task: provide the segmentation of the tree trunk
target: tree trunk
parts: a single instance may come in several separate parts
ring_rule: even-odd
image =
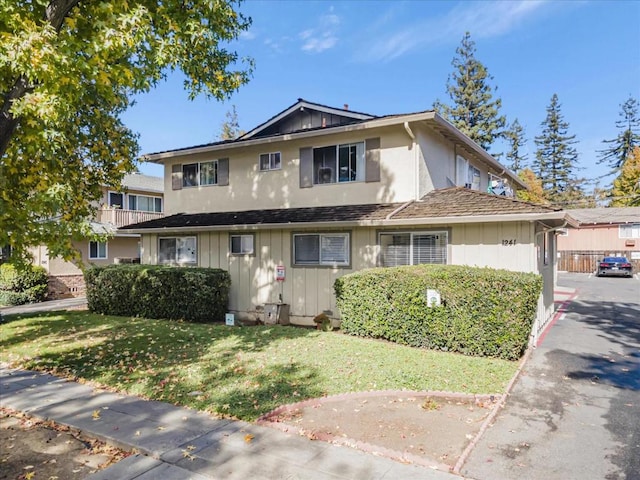
[[[13,86],[4,96],[2,107],[0,114],[0,159],[4,156],[10,141],[20,120],[19,118],[13,116],[10,110],[12,105],[15,100],[23,98],[33,87],[29,85],[26,78],[20,76],[15,82]],[[58,33],[65,19],[69,13],[79,2],[79,0],[52,0],[46,8],[44,18]]]

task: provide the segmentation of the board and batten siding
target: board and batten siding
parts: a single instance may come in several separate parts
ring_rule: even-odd
[[[340,318],[333,290],[334,281],[343,275],[378,265],[379,254],[378,233],[396,231],[431,231],[447,229],[449,233],[448,264],[480,266],[537,273],[539,267],[536,252],[535,226],[528,222],[473,224],[396,229],[360,228],[325,230],[282,229],[232,232],[239,234],[254,234],[255,255],[234,256],[229,253],[229,231],[197,233],[198,266],[225,269],[231,274],[231,288],[228,309],[242,319],[260,319],[264,303],[278,303],[282,294],[282,302],[290,305],[290,319],[292,323],[303,325],[313,325],[313,317],[328,310],[333,318]],[[292,265],[292,233],[325,233],[329,231],[350,232],[350,256],[351,264],[348,268],[316,267],[296,267]],[[143,255],[142,262],[148,264],[157,264],[158,235],[143,235],[142,246]],[[285,266],[286,278],[283,283],[275,280],[277,265]],[[545,299],[545,311],[553,300],[552,291],[551,300]],[[553,275],[551,267],[545,275]]]
[[[534,224],[527,222],[506,222],[504,223],[492,223],[456,225],[449,240],[451,247],[451,263],[462,265],[508,269],[512,271],[533,272],[538,272],[535,243],[535,229]]]
[[[228,271],[231,278],[231,286],[228,309],[242,319],[259,319],[265,303],[278,303],[282,294],[282,302],[290,305],[291,322],[304,325],[314,325],[313,318],[324,311],[330,311],[333,317],[339,318],[333,289],[334,281],[342,275],[375,265],[376,254],[375,239],[375,230],[370,229],[342,230],[338,232],[350,231],[351,235],[351,268],[313,267],[292,267],[292,236],[293,232],[310,233],[324,233],[328,231],[278,230],[240,231],[232,233],[254,235],[255,254],[238,256],[229,254],[229,232],[206,232],[194,234],[197,238],[197,259],[199,267],[220,268]],[[154,264],[158,263],[158,235],[143,235],[143,264]],[[286,279],[282,282],[276,281],[276,268],[279,264],[286,268]],[[179,236],[192,236],[186,233]]]

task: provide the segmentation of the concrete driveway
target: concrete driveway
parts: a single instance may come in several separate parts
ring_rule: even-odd
[[[461,473],[473,479],[564,480],[577,479],[640,480],[640,279],[599,278],[586,274],[559,274],[559,285],[576,288],[578,296],[567,306],[566,312],[550,329],[541,344],[533,352],[505,405],[492,427],[487,430],[463,466]]]

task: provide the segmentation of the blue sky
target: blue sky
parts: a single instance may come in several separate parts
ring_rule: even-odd
[[[502,112],[510,122],[517,117],[526,130],[528,160],[534,159],[534,136],[538,134],[552,95],[557,92],[570,134],[576,134],[582,176],[592,180],[608,171],[604,166],[596,164],[598,150],[603,149],[602,140],[615,138],[621,103],[631,95],[640,101],[640,1],[475,1],[453,2],[429,1],[270,1],[248,0],[239,9],[254,20],[250,30],[231,46],[242,56],[251,56],[256,63],[253,79],[224,103],[200,98],[190,102],[182,86],[182,78],[176,73],[150,93],[136,97],[136,104],[124,116],[125,124],[140,134],[141,154],[207,143],[216,140],[227,111],[235,104],[242,129],[249,130],[294,103],[299,98],[340,108],[347,103],[352,110],[379,115],[429,110],[437,98],[449,102],[445,89],[447,77],[452,71],[451,62],[466,30],[476,43],[476,57],[487,67],[503,103]],[[163,175],[159,165],[141,165],[142,173]]]

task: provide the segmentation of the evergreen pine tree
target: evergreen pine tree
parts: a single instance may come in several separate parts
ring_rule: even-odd
[[[575,135],[568,135],[569,124],[564,119],[561,112],[557,94],[554,94],[548,107],[546,119],[541,123],[542,129],[541,135],[535,137],[535,142],[537,146],[536,157],[531,168],[541,181],[547,197],[551,203],[567,205],[575,202],[584,196],[581,187],[575,177],[575,173],[577,169],[578,155],[577,151],[572,145],[576,144]]]
[[[616,121],[616,127],[621,130],[616,139],[604,140],[603,143],[610,145],[607,149],[597,152],[600,153],[598,164],[607,163],[614,173],[621,169],[626,159],[630,157],[634,148],[640,145],[640,117],[638,117],[639,102],[631,96],[621,105],[620,117],[623,119]]]
[[[634,147],[632,152],[623,164],[618,177],[614,180],[611,195],[612,199],[609,205],[615,207],[621,207],[640,206],[640,147]]]
[[[452,107],[438,101],[434,102],[434,109],[484,149],[488,150],[496,139],[502,134],[502,130],[506,124],[506,118],[498,114],[502,104],[499,98],[493,99],[493,92],[497,89],[492,87],[487,83],[494,78],[489,75],[485,66],[475,58],[475,43],[471,39],[469,32],[466,32],[452,62],[455,71],[447,78],[447,92],[453,103]]]
[[[524,134],[524,129],[520,124],[517,118],[512,123],[509,128],[504,134],[504,136],[509,146],[509,150],[506,155],[506,160],[511,163],[507,165],[513,172],[518,172],[525,168],[526,165],[527,155],[522,152],[523,147],[526,142]]]

